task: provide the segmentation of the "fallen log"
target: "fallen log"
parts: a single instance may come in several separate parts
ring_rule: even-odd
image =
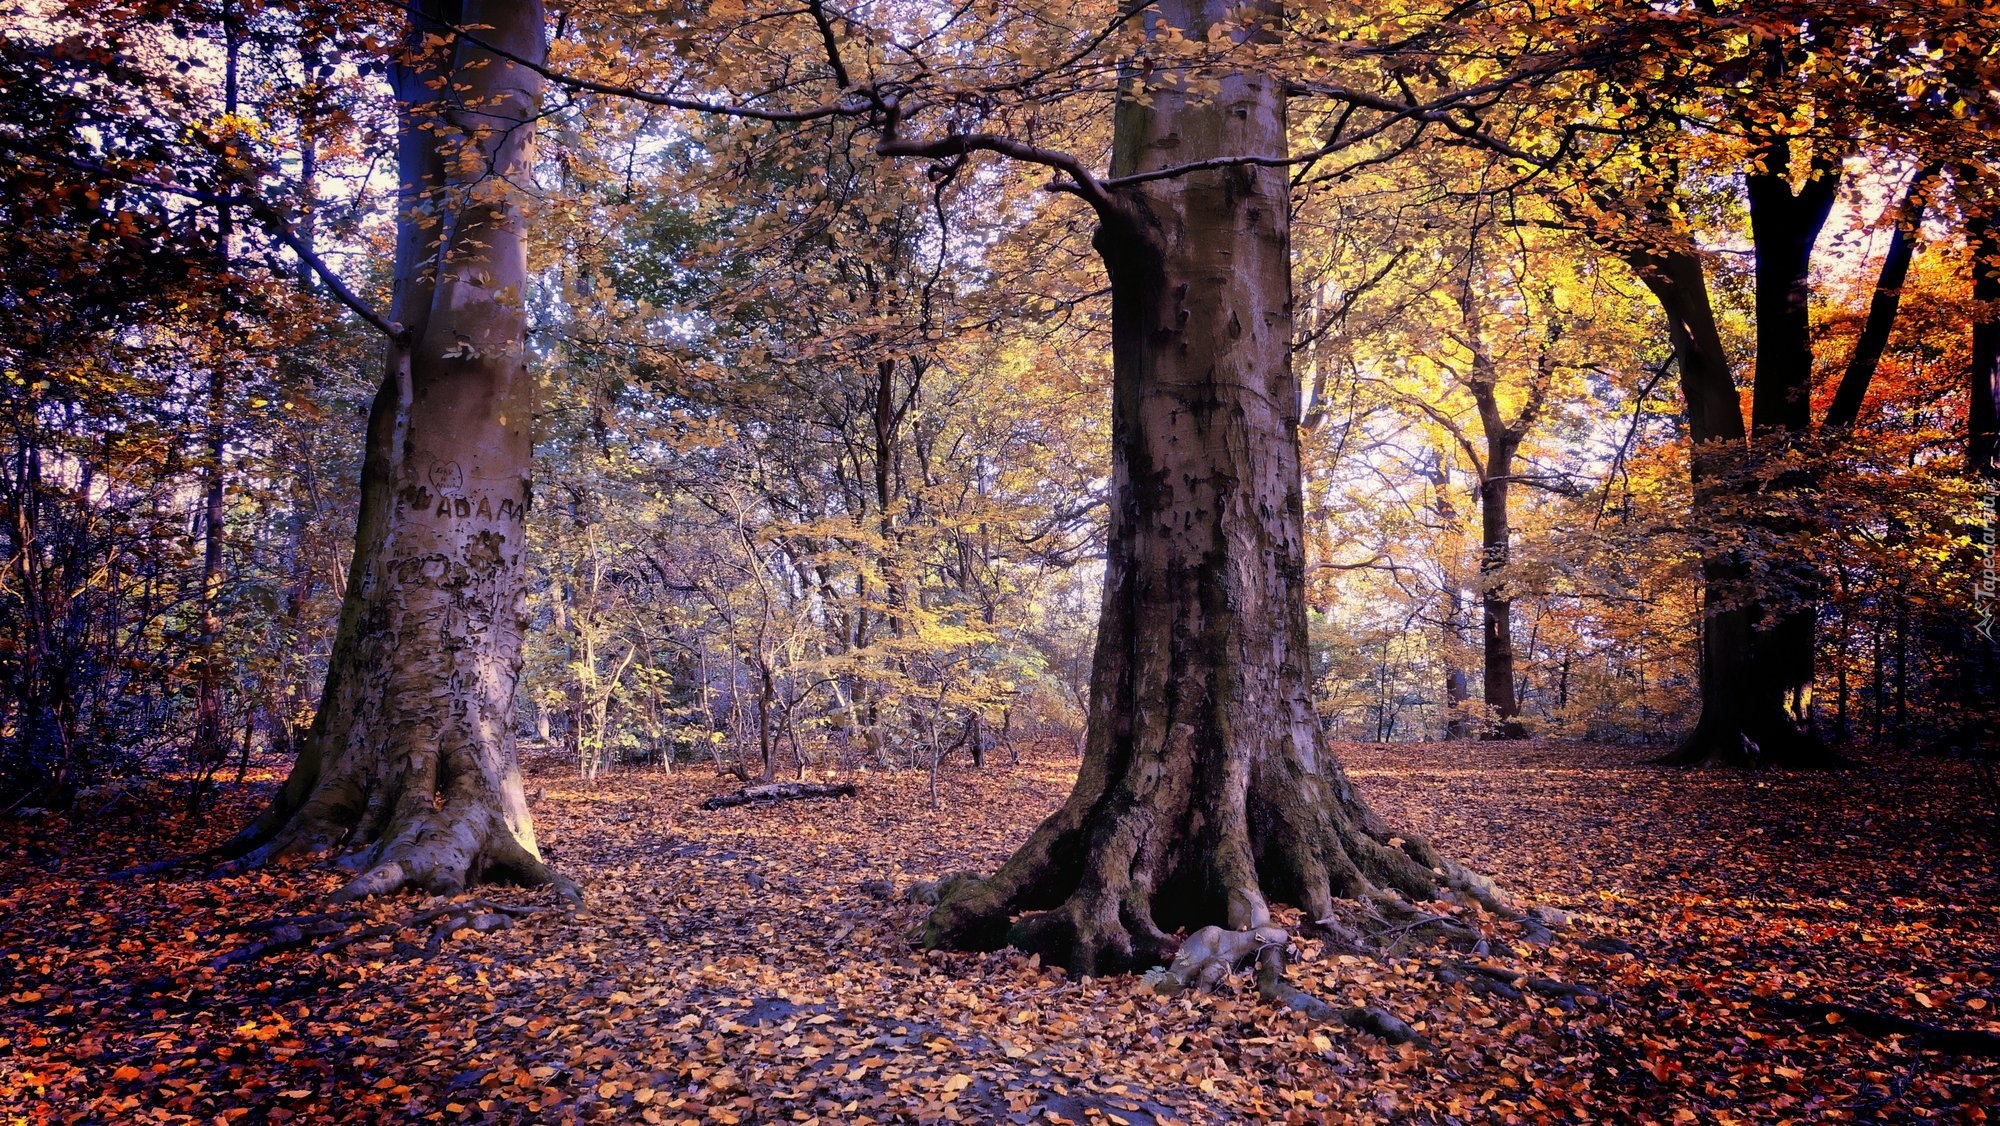
[[[827,784],[789,781],[757,784],[746,786],[733,793],[717,795],[702,802],[700,808],[708,811],[750,804],[821,798],[852,797],[858,792],[853,783]]]

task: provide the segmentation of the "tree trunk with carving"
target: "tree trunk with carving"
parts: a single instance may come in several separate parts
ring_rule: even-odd
[[[398,104],[400,198],[389,354],[386,375],[370,413],[354,559],[319,710],[291,775],[267,811],[228,846],[236,870],[292,854],[331,853],[356,876],[338,894],[343,899],[410,888],[446,894],[483,880],[570,886],[540,859],[515,758],[514,711],[525,606],[523,553],[529,492],[532,382],[525,365],[523,196],[542,81],[536,72],[448,34],[449,27],[478,26],[480,39],[523,59],[540,60],[546,48],[540,0],[430,0],[412,7],[405,53],[393,72]]]
[[[1334,920],[1340,896],[1387,914],[1450,889],[1498,907],[1492,886],[1413,837],[1396,834],[1364,804],[1324,745],[1310,698],[1299,424],[1300,390],[1292,370],[1287,178],[1283,169],[1238,166],[1114,188],[1094,240],[1110,275],[1113,309],[1113,498],[1084,760],[1072,795],[992,877],[952,879],[918,937],[924,944],[986,949],[1009,944],[1080,973],[1110,973],[1168,960],[1178,944],[1173,932],[1217,924],[1238,930],[1268,925],[1273,900],[1299,905],[1310,919]],[[1223,155],[1284,153],[1287,137],[1282,84],[1267,74],[1228,72],[1192,76],[1213,92],[1198,96],[1166,75],[1127,83],[1114,123],[1114,178]],[[1220,0],[1172,0],[1157,7],[1159,19],[1199,42],[1232,11]]]

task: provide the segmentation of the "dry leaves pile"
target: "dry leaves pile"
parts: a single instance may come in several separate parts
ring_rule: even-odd
[[[920,910],[897,895],[915,881],[995,865],[1066,792],[1073,762],[1058,752],[945,776],[946,809],[933,812],[922,774],[857,776],[859,799],[701,812],[698,803],[730,786],[706,775],[621,775],[586,787],[553,767],[530,774],[538,824],[556,863],[586,885],[586,915],[546,914],[424,954],[424,932],[211,968],[272,917],[315,912],[336,878],[309,869],[214,881],[180,877],[111,882],[100,874],[214,838],[252,810],[260,788],[232,793],[199,832],[134,805],[73,826],[58,819],[0,824],[0,1122],[463,1121],[1204,1123],[1254,1121],[1982,1121],[2000,1079],[2000,1060],[1939,1052],[1808,1010],[1824,1001],[1950,1027],[2000,1031],[2000,880],[1969,770],[1925,760],[1880,760],[1831,776],[1687,774],[1634,765],[1634,753],[1594,747],[1458,745],[1343,749],[1365,792],[1391,822],[1428,834],[1529,901],[1574,913],[1577,925],[1544,948],[1495,923],[1495,957],[1539,977],[1600,989],[1602,1002],[1498,991],[1436,971],[1459,957],[1412,941],[1375,960],[1305,946],[1297,980],[1335,1004],[1377,1003],[1418,1028],[1432,1047],[1394,1046],[1260,1003],[1247,983],[1235,995],[1159,997],[1133,979],[1073,980],[1013,954],[949,955],[913,952],[901,936]],[[407,899],[369,905],[373,922],[416,913]]]

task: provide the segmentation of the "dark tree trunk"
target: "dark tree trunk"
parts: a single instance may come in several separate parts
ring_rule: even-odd
[[[335,851],[356,876],[340,893],[342,899],[408,887],[446,894],[483,879],[552,884],[575,891],[540,860],[515,759],[514,714],[525,600],[522,553],[529,492],[532,381],[525,368],[522,296],[526,270],[520,200],[542,83],[535,71],[443,34],[449,26],[478,26],[480,39],[523,59],[542,59],[546,35],[539,0],[434,0],[412,8],[407,53],[396,69],[401,189],[392,321],[400,327],[369,422],[354,559],[320,708],[293,771],[271,807],[230,846],[239,868],[287,854]]]
[[[1996,462],[1996,453],[2000,453],[2000,410],[1996,410],[1996,401],[2000,401],[2000,230],[1996,230],[1992,216],[1984,210],[1968,209],[1967,236],[1972,249],[1973,288],[1972,295],[1978,309],[1972,329],[1972,357],[1968,373],[1969,399],[1967,461],[1969,471],[1992,480],[2000,479],[2000,462]]]
[[[1967,205],[1967,236],[1972,250],[1973,296],[1977,308],[1971,334],[1971,363],[1967,374],[1969,399],[1966,457],[1968,471],[1986,486],[1981,498],[1986,556],[1975,580],[1984,598],[1966,642],[1970,671],[1962,695],[1969,738],[1992,726],[1995,669],[2000,666],[2000,646],[1996,646],[1996,634],[2000,634],[2000,608],[1992,604],[1989,581],[1999,564],[2000,546],[1993,539],[2000,526],[2000,410],[1995,409],[2000,397],[2000,232],[1994,225],[1993,181],[1971,179],[1976,174],[1968,168],[1963,175],[1986,190],[1988,196]]]
[[[1908,744],[1910,734],[1908,701],[1909,693],[1909,606],[1907,598],[1898,593],[1895,600],[1895,662],[1894,693],[1896,714],[1893,744],[1900,748]]]
[[[1838,165],[1819,160],[1796,193],[1792,186],[1789,141],[1781,137],[1761,150],[1761,167],[1746,177],[1755,261],[1756,367],[1752,390],[1751,443],[1752,457],[1767,458],[1790,449],[1810,432],[1813,355],[1810,320],[1810,267],[1814,247],[1835,199],[1840,179]],[[1754,678],[1779,694],[1780,705],[1798,732],[1784,741],[1812,745],[1809,711],[1814,674],[1821,578],[1803,550],[1789,541],[1810,531],[1796,520],[1782,516],[1764,520],[1779,558],[1766,570],[1773,580],[1759,595],[1759,607],[1752,612]],[[1794,472],[1772,482],[1782,490],[1806,492],[1813,487],[1808,475]],[[1802,497],[1793,504],[1811,504]]]
[[[1676,764],[1775,765],[1811,766],[1823,763],[1823,750],[1794,726],[1784,707],[1785,685],[1765,676],[1755,657],[1755,606],[1744,561],[1729,547],[1712,543],[1704,548],[1702,562],[1703,617],[1700,644],[1700,713],[1695,727],[1663,761]],[[1646,250],[1632,255],[1633,263],[1665,312],[1681,378],[1694,449],[1690,464],[1696,516],[1712,525],[1734,518],[1735,497],[1743,487],[1747,437],[1736,388],[1712,311],[1700,260],[1690,252]]]
[[[200,779],[222,762],[227,753],[224,736],[222,617],[220,603],[223,581],[223,554],[225,527],[226,398],[228,359],[218,348],[210,356],[203,521],[204,555],[199,599],[201,633],[193,759]],[[239,46],[233,5],[226,0],[221,11],[224,39],[224,113],[233,119],[239,107]],[[217,209],[216,247],[221,273],[228,274],[233,250],[234,211],[226,203]],[[217,327],[219,340],[233,339],[226,306]],[[198,807],[204,786],[198,785],[189,793],[190,812]]]
[[[191,757],[199,771],[213,768],[227,756],[224,734],[223,668],[225,659],[222,642],[223,627],[221,601],[224,571],[226,429],[221,415],[226,408],[223,360],[216,356],[210,375],[203,512],[203,561],[199,599],[200,639],[196,686],[196,726]]]
[[[1836,711],[1832,740],[1837,746],[1852,742],[1850,655],[1854,638],[1852,617],[1853,603],[1846,574],[1842,571],[1840,581],[1843,598],[1840,613],[1840,630],[1836,676]]]
[[[1811,426],[1811,380],[1813,361],[1809,314],[1811,255],[1838,190],[1838,168],[1816,168],[1797,193],[1792,186],[1788,141],[1781,139],[1761,150],[1762,167],[1746,177],[1755,260],[1756,371],[1752,389],[1752,436],[1781,438],[1805,433]]]
[[[1096,243],[1110,275],[1113,311],[1113,505],[1084,760],[1072,795],[991,878],[953,880],[917,937],[926,944],[981,948],[1010,944],[1082,974],[1112,972],[1167,960],[1178,928],[1266,926],[1273,898],[1300,905],[1311,919],[1333,920],[1337,896],[1380,907],[1436,896],[1445,886],[1497,906],[1492,887],[1414,838],[1399,837],[1366,807],[1323,744],[1309,695],[1298,387],[1290,366],[1289,190],[1283,169],[1238,166],[1120,187],[1102,207]],[[1222,155],[1285,153],[1286,121],[1283,84],[1264,74],[1227,72],[1127,80],[1115,118],[1113,174],[1122,176]],[[1160,3],[1157,18],[1198,42],[1232,10],[1220,0]],[[1212,92],[1190,95],[1193,79]]]
[[[1872,743],[1879,743],[1882,737],[1884,718],[1885,666],[1879,603],[1876,618],[1871,627],[1872,676],[1870,696],[1870,739]]]
[[[1511,607],[1506,573],[1511,557],[1510,498],[1514,459],[1538,415],[1553,373],[1546,363],[1541,364],[1521,412],[1511,422],[1502,413],[1497,392],[1499,373],[1488,347],[1474,278],[1482,266],[1475,250],[1458,297],[1471,368],[1464,381],[1477,406],[1485,447],[1484,458],[1477,458],[1478,496],[1481,512],[1480,591],[1481,595],[1483,694],[1488,720],[1481,737],[1504,740],[1524,738],[1526,734],[1517,697]]]
[[[775,759],[772,727],[775,690],[773,673],[769,664],[760,657],[757,663],[758,682],[757,713],[758,734],[761,763],[759,777],[761,782],[771,782],[775,776]]]
[[[1481,582],[1483,653],[1483,694],[1491,723],[1484,737],[1495,739],[1520,739],[1526,735],[1515,690],[1515,655],[1512,636],[1511,601],[1504,573],[1510,560],[1511,540],[1509,505],[1509,482],[1516,439],[1504,439],[1489,445],[1486,480],[1480,486],[1482,535]]]

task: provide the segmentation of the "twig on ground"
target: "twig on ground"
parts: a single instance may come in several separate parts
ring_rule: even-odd
[[[1946,1054],[2000,1060],[2000,1034],[1978,1029],[1955,1028],[1846,1004],[1830,1002],[1806,1002],[1776,997],[1764,997],[1759,1000],[1767,1008],[1806,1025],[1844,1025],[1868,1036],[1903,1036],[1917,1040],[1919,1048]]]

